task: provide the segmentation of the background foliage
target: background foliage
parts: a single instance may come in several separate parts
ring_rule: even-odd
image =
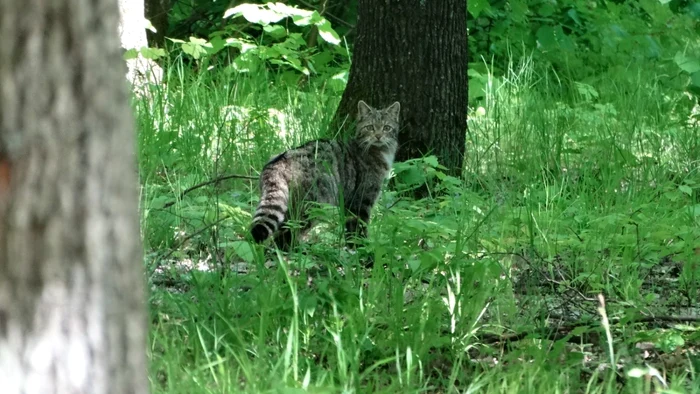
[[[343,250],[336,211],[325,207],[314,212],[322,222],[309,241],[285,256],[249,243],[245,235],[258,197],[256,176],[269,157],[310,138],[335,135],[328,125],[344,89],[351,58],[357,1],[328,0],[263,4],[191,0],[175,2],[170,12],[164,48],[140,50],[164,65],[166,81],[135,101],[139,133],[139,161],[142,190],[142,227],[151,287],[151,354],[153,391],[166,393],[313,392],[473,392],[700,393],[700,342],[700,129],[697,123],[698,3],[673,1],[469,1],[470,99],[464,178],[449,177],[433,156],[394,164],[394,188],[385,190],[373,214],[368,243],[357,255]],[[416,201],[402,192],[428,184],[431,196]],[[378,268],[368,271],[357,268],[367,253],[373,255]],[[605,307],[600,306],[597,294],[605,295]]]

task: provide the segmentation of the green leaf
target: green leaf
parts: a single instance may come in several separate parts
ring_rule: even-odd
[[[123,59],[126,60],[136,59],[137,58],[139,53],[138,50],[134,49],[128,49],[130,50],[126,50],[123,55]]]
[[[260,67],[261,60],[255,56],[250,56],[247,54],[242,54],[234,59],[233,64],[234,69],[239,72],[245,73],[246,72],[256,72]]]
[[[661,337],[658,344],[659,348],[665,352],[673,352],[676,348],[681,347],[685,344],[685,341],[681,335],[677,333],[673,332],[668,332]]]
[[[328,20],[324,19],[316,24],[319,32],[319,36],[328,43],[333,45],[337,45],[341,43],[339,36],[331,26],[331,24]]]
[[[565,34],[561,25],[554,26],[556,27],[546,26],[540,27],[537,32],[537,40],[544,50],[562,49],[568,51],[573,51],[574,47],[573,40]]]
[[[206,54],[206,51],[202,46],[191,43],[184,43],[186,44],[182,44],[182,48],[183,52],[187,53],[195,59],[197,59],[201,58],[201,56]]]
[[[292,17],[297,16],[306,16],[311,15],[314,11],[305,10],[294,7],[281,3],[272,3],[267,3],[267,7],[272,10],[287,17],[292,16]]]
[[[424,175],[418,168],[414,166],[410,170],[399,173],[397,176],[403,184],[411,186],[424,183],[425,179]]]
[[[165,56],[166,54],[165,50],[160,48],[155,48],[143,47],[140,51],[143,57],[147,59],[151,59],[153,60],[158,59]]]
[[[190,43],[201,46],[206,47],[211,47],[211,45],[207,40],[200,38],[192,36],[190,38]]]
[[[551,17],[555,12],[555,10],[554,5],[548,2],[544,2],[542,6],[540,7],[538,11],[538,15],[541,17],[546,17],[544,18]]]
[[[210,55],[218,52],[226,46],[226,41],[220,37],[216,36],[211,38],[210,42],[211,48],[208,52]]]
[[[579,17],[576,9],[575,8],[571,8],[567,13],[567,14],[576,24],[580,26],[583,25],[583,24]]]
[[[170,198],[163,196],[159,196],[155,198],[150,202],[149,210],[150,209],[162,209],[165,205],[167,203],[170,201]]]
[[[698,71],[691,74],[691,84],[692,86],[700,88],[700,71]]]
[[[295,25],[300,26],[305,26],[313,24],[317,24],[323,20],[323,19],[317,11],[310,12],[306,11],[305,13],[301,14],[292,15],[292,18]]]
[[[278,39],[284,37],[286,34],[286,30],[283,26],[279,25],[268,25],[263,27],[263,30],[267,33],[273,38]]]
[[[686,57],[682,52],[677,52],[674,57],[674,61],[678,66],[680,68],[684,71],[691,74],[695,73],[700,71],[700,61],[696,58],[692,58]]]
[[[236,255],[248,263],[252,263],[254,260],[254,256],[253,249],[248,241],[233,241],[231,245]]]
[[[678,188],[680,191],[688,195],[688,196],[692,196],[692,189],[690,186],[684,185],[680,185]]]
[[[252,23],[255,23],[263,25],[269,25],[270,23],[277,22],[287,16],[276,11],[265,7],[261,5],[251,4],[241,4],[233,8],[226,10],[223,17],[227,18],[232,16],[236,17],[241,15],[247,20]]]
[[[554,32],[551,26],[541,26],[536,33],[537,39],[540,45],[545,49],[550,49],[554,48],[558,45],[554,36]]]
[[[586,101],[589,101],[599,96],[599,94],[596,89],[592,86],[588,84],[579,82],[574,82],[575,86],[579,93],[580,94],[584,97]]]
[[[438,167],[438,160],[436,156],[432,155],[424,158],[424,162],[430,166],[433,167]]]
[[[471,0],[467,2],[468,11],[474,18],[478,18],[482,12],[490,9],[490,3],[486,0]]]

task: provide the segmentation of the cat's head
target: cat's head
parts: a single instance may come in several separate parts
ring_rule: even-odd
[[[396,149],[398,144],[399,119],[400,105],[398,101],[383,109],[375,109],[366,104],[363,100],[358,101],[358,113],[356,135],[356,139],[367,148],[372,147]]]

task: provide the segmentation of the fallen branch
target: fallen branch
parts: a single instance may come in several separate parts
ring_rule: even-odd
[[[213,179],[193,186],[183,191],[178,198],[174,201],[169,202],[164,205],[163,209],[169,208],[177,202],[175,201],[181,200],[186,194],[190,192],[198,189],[205,186],[218,183],[225,180],[232,179],[242,179],[257,180],[258,177],[247,176],[243,175],[234,175],[223,175]]]
[[[637,323],[653,323],[657,322],[674,323],[700,323],[700,316],[670,316],[663,315],[659,316],[645,316],[637,318],[633,318],[628,322]]]
[[[171,255],[182,247],[187,241],[209,229],[213,227],[230,218],[230,217],[226,216],[215,221],[186,236],[175,246],[166,254],[159,260],[163,261],[167,260]]]
[[[560,340],[568,336],[575,330],[580,329],[585,329],[581,334],[598,335],[595,330],[598,326],[589,324],[583,324],[579,325],[568,325],[557,327],[537,329],[533,331],[528,331],[509,334],[492,334],[488,333],[478,336],[483,343],[488,344],[492,344],[504,342],[513,342],[522,340],[530,337],[536,339]],[[671,323],[700,323],[700,316],[643,316],[631,319],[626,323],[654,323],[658,322]],[[581,335],[573,335],[570,341],[579,342]]]

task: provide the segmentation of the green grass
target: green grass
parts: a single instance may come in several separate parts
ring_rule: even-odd
[[[580,393],[648,393],[659,381],[643,370],[641,379],[626,375],[631,370],[653,365],[664,377],[671,392],[700,393],[700,328],[697,322],[637,321],[642,316],[699,316],[700,280],[700,187],[698,132],[676,109],[681,98],[673,99],[647,74],[603,77],[586,85],[561,82],[525,61],[504,78],[494,79],[485,101],[471,109],[463,180],[446,177],[431,157],[394,165],[399,191],[386,189],[374,212],[365,253],[344,252],[334,209],[318,209],[326,223],[290,255],[265,254],[262,247],[253,247],[244,239],[258,194],[256,180],[237,177],[201,187],[179,198],[185,189],[225,174],[255,176],[269,157],[304,140],[334,134],[326,129],[341,95],[317,82],[289,89],[270,74],[247,78],[216,71],[195,73],[175,62],[167,69],[167,86],[153,90],[153,100],[136,100],[142,200],[142,226],[150,290],[150,349],[152,390],[157,393],[357,392],[362,393]],[[432,198],[414,201],[400,192],[429,180]],[[604,327],[596,295],[604,294],[610,326]],[[361,264],[366,253],[374,254],[376,268],[366,271]],[[637,344],[654,344],[645,353]]]

